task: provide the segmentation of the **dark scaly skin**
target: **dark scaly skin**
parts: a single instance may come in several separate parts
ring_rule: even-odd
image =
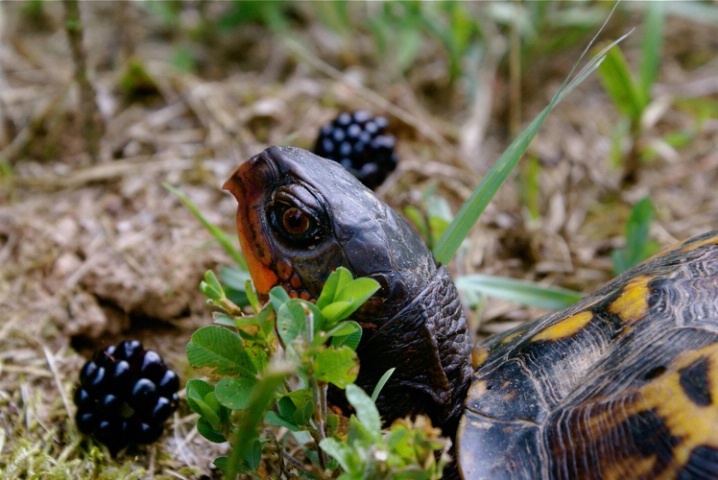
[[[265,299],[272,286],[281,285],[292,296],[316,300],[328,275],[339,266],[347,267],[355,277],[366,276],[378,281],[382,287],[352,318],[363,326],[363,336],[357,351],[360,361],[360,372],[356,383],[368,392],[372,391],[378,380],[388,368],[397,368],[376,402],[385,423],[407,415],[424,413],[449,436],[454,434],[472,371],[470,362],[471,340],[455,287],[444,267],[437,266],[429,250],[410,225],[339,165],[300,149],[289,147],[271,147],[238,167],[224,186],[239,200],[237,219],[240,242],[259,294]],[[298,208],[313,220],[309,235],[291,236],[278,219],[290,208]]]
[[[359,275],[374,276],[384,288],[359,315],[365,333],[358,351],[361,359],[360,385],[369,390],[388,367],[397,365],[397,373],[378,404],[386,420],[423,411],[452,436],[467,385],[466,408],[456,437],[461,472],[465,479],[705,479],[718,478],[718,231],[699,236],[627,272],[577,305],[494,337],[474,348],[474,377],[468,364],[468,336],[455,289],[443,267],[437,267],[421,241],[402,219],[340,168],[300,150],[271,148],[238,168],[226,185],[239,200],[238,224],[242,245],[259,292],[265,295],[273,285],[282,284],[292,295],[315,299],[328,273],[341,264]],[[305,205],[312,205],[318,223],[326,225],[300,246],[278,240],[264,212],[283,185],[293,185]],[[451,469],[446,477],[459,475]]]

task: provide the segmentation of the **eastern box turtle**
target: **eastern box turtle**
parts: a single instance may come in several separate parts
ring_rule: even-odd
[[[362,365],[357,383],[369,392],[388,367],[397,369],[376,403],[385,421],[424,412],[456,442],[458,470],[465,479],[718,478],[718,231],[696,237],[630,270],[569,309],[543,317],[492,338],[473,348],[457,292],[444,266],[439,265],[410,225],[340,166],[303,150],[290,147],[271,147],[238,167],[224,186],[239,200],[237,220],[240,241],[259,295],[280,284],[293,296],[315,300],[330,272],[342,265],[358,276],[373,276],[382,287],[354,317],[365,331],[357,351]]]

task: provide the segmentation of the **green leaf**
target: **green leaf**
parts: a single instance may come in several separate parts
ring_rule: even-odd
[[[636,263],[640,262],[643,258],[646,244],[648,243],[650,225],[653,219],[654,211],[652,203],[649,197],[645,197],[636,203],[632,209],[626,227],[626,234],[628,258]]]
[[[200,282],[199,290],[208,298],[212,300],[218,301],[226,297],[225,296],[223,288],[216,276],[212,270],[208,270],[204,275],[204,280]]]
[[[277,403],[277,408],[281,417],[289,420],[297,425],[306,427],[308,424],[313,412],[313,395],[310,389],[306,388],[286,393]]]
[[[207,326],[196,331],[192,336],[186,348],[187,357],[191,366],[206,375],[219,376],[231,376],[238,375],[255,377],[257,370],[254,362],[245,348],[243,343],[239,336],[225,328],[217,326]]]
[[[348,269],[340,267],[329,275],[322,289],[320,296],[317,300],[316,305],[321,310],[327,305],[335,301],[338,290],[352,280],[352,276]]]
[[[219,274],[225,294],[232,302],[241,307],[249,305],[255,306],[259,302],[252,303],[252,299],[257,299],[251,286],[251,278],[248,272],[237,267],[224,265],[220,267]],[[246,285],[250,285],[249,289]]]
[[[256,439],[247,453],[247,455],[244,460],[247,464],[250,471],[256,470],[260,464],[261,461],[262,443],[260,439]]]
[[[319,445],[322,450],[336,460],[345,472],[350,474],[359,471],[360,460],[356,450],[346,443],[345,442],[341,442],[334,438],[326,438],[320,441]]]
[[[578,64],[583,58],[585,53],[581,57],[548,105],[521,133],[509,146],[483,178],[468,200],[463,205],[432,252],[438,262],[445,264],[450,261],[490,201],[501,186],[506,180],[536,134],[548,115],[557,104],[601,64],[607,52],[626,37],[623,36],[602,50],[582,69],[571,79]]]
[[[225,313],[221,312],[213,312],[212,316],[215,324],[222,326],[229,327],[235,327],[235,317],[230,316]]]
[[[223,285],[243,292],[247,281],[251,280],[251,277],[248,271],[232,266],[224,265],[219,268],[219,274]]]
[[[199,379],[192,379],[187,382],[186,387],[187,400],[190,407],[194,412],[199,414],[203,418],[212,426],[219,427],[222,422],[223,413],[221,405],[218,404],[214,398],[214,389],[211,385],[204,381]]]
[[[230,457],[224,456],[220,456],[215,458],[213,462],[216,468],[222,472],[226,472],[227,470],[227,466],[229,458]]]
[[[362,328],[358,323],[351,321],[342,322],[328,333],[328,336],[332,336],[331,345],[336,348],[343,346],[346,346],[355,351],[362,337]],[[337,333],[337,329],[340,329],[341,334]],[[352,330],[345,333],[350,327]]]
[[[379,413],[372,399],[358,386],[352,384],[346,386],[346,396],[348,401],[354,408],[356,413],[356,417],[372,438],[377,444],[381,439],[381,421]]]
[[[611,257],[613,266],[614,274],[619,274],[624,272],[631,268],[630,262],[627,259],[626,253],[625,249],[615,249],[611,251]]]
[[[448,228],[453,218],[452,212],[448,202],[445,198],[434,195],[427,201],[427,206],[430,236],[432,245],[436,245]]]
[[[371,398],[372,402],[376,402],[376,401],[384,386],[396,369],[394,366],[385,372],[377,383],[372,393]]]
[[[248,303],[252,308],[256,312],[260,312],[262,308],[261,302],[259,300],[255,291],[251,280],[247,280],[245,283],[244,292],[247,298]]]
[[[269,299],[276,313],[280,310],[281,306],[288,302],[291,299],[286,291],[281,287],[277,286],[272,288],[269,294]]]
[[[632,210],[626,225],[626,248],[612,251],[612,257],[614,269],[614,273],[619,274],[638,264],[655,253],[659,248],[657,244],[649,240],[649,232],[654,213],[653,207],[649,197],[645,197],[635,204]]]
[[[216,226],[210,223],[202,214],[194,203],[180,190],[165,182],[163,187],[179,198],[182,202],[201,224],[204,226],[235,262],[238,265],[244,270],[248,269],[245,259],[240,252],[234,245],[234,243],[230,236]]]
[[[197,422],[197,429],[200,434],[206,439],[211,442],[216,443],[222,443],[226,441],[226,439],[223,434],[219,431],[214,429],[210,423],[203,417],[200,417]]]
[[[228,377],[220,380],[215,387],[215,394],[218,402],[229,409],[235,410],[247,408],[251,391],[258,381],[252,377]]]
[[[357,377],[359,368],[356,352],[347,346],[343,346],[338,348],[330,347],[317,351],[314,357],[314,373],[318,381],[331,383],[340,388],[344,388],[355,381]]]
[[[358,278],[351,281],[340,287],[337,292],[335,297],[335,301],[351,301],[355,303],[362,303],[372,296],[379,288],[379,283],[373,279],[364,277],[366,278]]]
[[[299,426],[293,421],[287,419],[280,415],[276,412],[272,410],[268,410],[265,415],[264,420],[267,424],[277,426],[288,428],[291,432],[297,432],[301,430]]]
[[[379,283],[373,279],[364,277],[352,280],[339,287],[335,295],[334,302],[350,302],[350,306],[339,313],[338,316],[331,317],[324,313],[324,308],[321,312],[326,316],[328,320],[337,321],[347,318],[365,303],[380,287]]]
[[[627,62],[620,49],[615,49],[608,53],[606,59],[601,65],[598,72],[599,79],[612,100],[617,109],[622,113],[630,118],[635,122],[639,121],[647,104],[647,100],[640,91],[638,83],[634,79]]]
[[[277,331],[286,348],[293,349],[295,340],[302,339],[308,346],[316,333],[322,326],[323,322],[323,318],[321,313],[315,305],[307,301],[299,299],[291,299],[280,307],[277,313]],[[310,322],[312,325],[312,331],[308,330]],[[311,319],[307,317],[311,314]]]
[[[554,310],[564,309],[582,299],[581,293],[559,287],[549,287],[540,285],[533,282],[508,278],[477,274],[459,277],[456,281],[457,289],[476,292],[525,305]]]
[[[248,407],[242,413],[237,430],[232,441],[231,453],[227,466],[227,478],[236,478],[241,469],[242,460],[250,458],[261,422],[274,397],[276,389],[282,384],[284,380],[294,370],[291,365],[284,363],[273,363],[263,372],[263,376],[251,391]]]
[[[352,334],[357,331],[361,331],[361,326],[357,322],[351,321],[343,321],[337,325],[327,332],[327,337],[340,336],[347,336]]]
[[[337,321],[341,318],[345,318],[349,315],[344,316],[343,314],[351,309],[353,305],[353,301],[335,301],[325,306],[321,311],[322,315],[329,321]]]

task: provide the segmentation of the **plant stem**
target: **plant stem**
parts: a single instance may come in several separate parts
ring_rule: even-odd
[[[320,386],[314,374],[314,369],[310,359],[307,370],[311,385],[314,405],[313,417],[316,425],[316,432],[312,432],[317,447],[319,462],[323,473],[326,469],[327,459],[325,454],[318,444],[326,437],[326,427],[325,423],[327,406],[326,403],[326,383]],[[308,336],[308,344],[312,346],[314,339],[314,314],[309,310],[305,308],[305,313],[307,321]]]
[[[319,447],[319,443],[326,438],[326,415],[327,401],[326,399],[327,385],[325,384],[320,385],[312,371],[311,373],[311,381],[314,404],[314,411],[313,415],[316,426],[316,431],[314,435],[316,444],[317,444],[319,461],[323,472],[326,468],[327,458],[323,450]]]

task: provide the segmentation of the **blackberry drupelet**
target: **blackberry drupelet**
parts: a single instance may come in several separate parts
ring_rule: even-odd
[[[178,405],[179,378],[175,372],[169,369],[159,354],[152,350],[145,350],[139,340],[128,340],[96,352],[80,371],[80,383],[73,396],[77,407],[76,420],[79,430],[107,446],[113,454],[130,444],[145,444],[155,442],[162,434],[165,420],[174,412]]]
[[[383,116],[372,117],[370,113],[361,110],[351,113],[345,112],[341,114],[332,121],[321,128],[314,149],[314,154],[339,162],[365,185],[372,189],[377,188],[396,167],[398,162],[398,157],[394,150],[395,137],[385,132],[388,122]]]

